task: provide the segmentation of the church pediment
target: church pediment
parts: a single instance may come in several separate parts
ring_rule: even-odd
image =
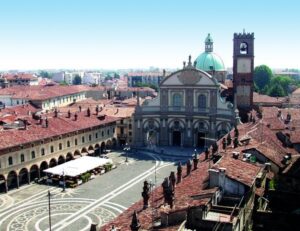
[[[169,85],[173,86],[175,85],[179,85],[183,86],[184,85],[188,86],[195,85],[217,85],[217,83],[208,73],[192,68],[194,69],[184,69],[176,72],[165,78],[161,84],[163,86]]]

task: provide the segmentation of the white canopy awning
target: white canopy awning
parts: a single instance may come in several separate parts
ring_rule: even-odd
[[[104,165],[108,163],[112,163],[112,160],[110,159],[101,158],[97,157],[84,156],[75,160],[72,160],[63,164],[44,170],[44,172],[49,173],[55,175],[62,175],[69,176],[73,177],[78,176],[86,172],[96,168]]]

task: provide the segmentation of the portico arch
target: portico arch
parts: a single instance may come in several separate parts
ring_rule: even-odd
[[[231,130],[231,126],[229,122],[223,122],[219,123],[216,127],[217,135],[218,140],[219,139],[225,135]]]
[[[100,148],[100,150],[101,154],[105,152],[106,147],[105,142],[102,142]]]
[[[5,179],[5,176],[4,175],[0,175],[0,193],[5,193],[7,189],[6,187],[7,187]]]
[[[150,147],[150,148],[154,145],[158,145],[159,143],[159,133],[160,123],[155,119],[149,119],[145,121],[144,120],[143,126],[143,130],[145,135],[144,139],[145,145]]]
[[[183,146],[184,140],[184,131],[186,126],[185,122],[180,119],[174,119],[170,121],[169,121],[168,125],[169,131],[169,145],[176,146]]]
[[[57,162],[55,158],[52,158],[49,163],[49,168],[55,167],[57,164]]]
[[[198,120],[193,124],[194,140],[194,146],[196,147],[203,148],[207,146],[209,142],[206,141],[209,139],[209,124],[207,121],[203,120]]]
[[[40,166],[40,176],[42,177],[46,175],[47,174],[43,172],[43,170],[48,169],[48,163],[45,161],[43,161]]]
[[[107,140],[106,144],[106,148],[107,148],[111,149],[112,147],[112,141],[111,140]]]
[[[81,154],[79,150],[76,150],[74,153],[73,158],[74,156],[74,159],[81,157]]]
[[[58,161],[58,165],[65,163],[65,157],[61,155],[60,157],[59,155]]]
[[[95,146],[94,151],[95,149],[95,154],[96,156],[100,155],[101,150],[100,149],[100,145],[97,143]]]
[[[35,179],[40,177],[39,173],[39,169],[37,165],[32,165],[30,169],[30,181],[36,180]]]
[[[20,186],[25,184],[29,184],[30,182],[28,171],[28,169],[26,168],[22,168],[19,172],[19,184]]]
[[[8,190],[16,188],[19,188],[19,182],[17,174],[15,171],[10,171],[7,177],[7,186]]]
[[[73,159],[73,157],[72,153],[68,152],[70,153],[67,153],[66,158],[66,162],[67,162]]]
[[[117,145],[117,141],[116,138],[112,138],[112,148],[115,149],[116,149]]]

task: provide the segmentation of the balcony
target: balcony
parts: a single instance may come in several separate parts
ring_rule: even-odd
[[[163,107],[157,106],[145,106],[147,107],[142,107],[140,108],[143,115],[144,114],[150,113],[151,114],[157,112],[164,112],[162,113],[169,112],[178,112],[182,114],[189,110],[184,106],[180,107],[174,106]],[[223,109],[209,108],[205,108],[193,107],[192,112],[195,114],[202,114],[206,116],[215,115],[215,116],[219,116],[223,115],[230,116],[234,113],[231,109]]]

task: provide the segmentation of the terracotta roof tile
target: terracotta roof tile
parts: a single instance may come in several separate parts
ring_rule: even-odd
[[[26,73],[19,73],[15,74],[5,74],[1,77],[8,79],[6,80],[14,80],[18,79],[25,80],[37,80],[37,77],[32,74]]]
[[[253,183],[256,177],[262,168],[261,166],[257,166],[253,164],[243,161],[239,159],[235,159],[230,155],[225,155],[212,167],[213,169],[226,168],[225,173],[228,177],[244,184],[250,187]]]
[[[183,178],[182,182],[176,185],[175,192],[175,205],[173,209],[170,209],[169,206],[162,207],[163,203],[162,187],[160,186],[155,189],[153,194],[155,203],[157,206],[156,208],[159,214],[163,211],[169,213],[175,212],[181,210],[186,210],[189,206],[197,204],[198,206],[202,204],[206,204],[211,198],[205,198],[197,200],[193,200],[191,196],[196,195],[207,193],[213,193],[218,189],[203,189],[204,185],[205,185],[208,178],[208,162],[203,160],[201,155],[201,161],[198,166],[198,169],[193,171],[189,176]],[[121,230],[130,230],[130,225],[132,217],[133,212],[136,210],[138,214],[138,218],[142,227],[141,228],[145,230],[150,230],[152,225],[152,208],[150,207],[142,211],[143,205],[143,199],[134,204],[124,212],[115,219],[102,227],[101,227],[100,231],[109,231],[113,224]],[[165,230],[172,230],[178,226],[176,226],[164,229]],[[183,171],[183,176],[185,176],[186,170],[184,166]],[[142,189],[142,183],[141,186]]]
[[[90,87],[82,85],[62,86],[57,85],[55,86],[15,86],[7,88],[0,89],[0,95],[10,95],[13,97],[11,98],[19,99],[24,98],[30,100],[43,100],[52,98],[60,96],[68,95],[86,91],[90,89]]]
[[[0,145],[0,150],[17,145],[21,145],[23,144],[32,142],[55,136],[64,134],[104,124],[118,120],[117,118],[106,116],[104,120],[99,120],[94,114],[89,117],[86,116],[86,112],[78,113],[77,121],[74,120],[74,115],[70,118],[66,118],[66,115],[61,114],[56,118],[54,118],[52,113],[43,115],[43,118],[47,117],[49,122],[47,128],[40,126],[37,121],[29,117],[27,119],[31,125],[27,125],[27,130],[18,130],[14,129],[4,130],[0,131],[1,140]]]

